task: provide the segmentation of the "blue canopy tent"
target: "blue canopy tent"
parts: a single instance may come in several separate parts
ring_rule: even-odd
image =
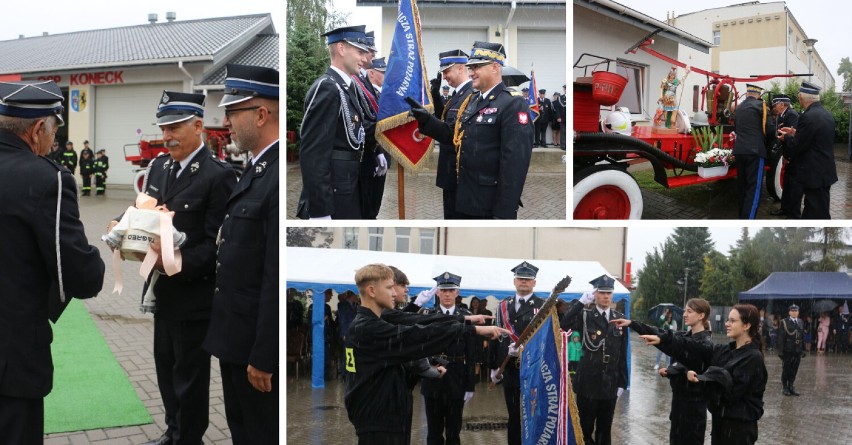
[[[435,283],[432,278],[447,270],[462,277],[460,295],[464,297],[492,297],[498,301],[515,295],[511,269],[526,260],[538,267],[536,296],[547,297],[554,285],[566,275],[572,276],[572,283],[558,298],[568,301],[579,298],[584,292],[592,290],[589,281],[608,273],[600,263],[593,261],[534,260],[527,258],[510,259],[368,251],[357,250],[287,247],[286,252],[287,259],[286,286],[302,292],[311,289],[316,298],[328,287],[339,294],[347,290],[358,292],[354,282],[354,276],[357,269],[369,263],[382,263],[394,266],[405,272],[410,281],[409,290],[410,295],[415,295],[422,290],[431,289]],[[313,342],[312,387],[324,387],[324,346],[322,342]],[[315,305],[311,316],[314,338],[323,338],[323,305]],[[612,299],[617,303],[623,301],[626,314],[630,318],[630,292],[617,281]]]
[[[754,302],[759,301],[766,301],[767,313],[772,313],[773,302],[780,302],[781,308],[775,307],[782,314],[786,314],[787,305],[794,302],[802,306],[802,313],[809,313],[814,301],[820,299],[847,300],[852,299],[852,277],[843,272],[773,272],[763,281],[748,291],[740,292],[739,297],[740,301]]]

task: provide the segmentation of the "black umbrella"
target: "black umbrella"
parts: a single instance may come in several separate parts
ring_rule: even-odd
[[[648,312],[649,319],[653,325],[657,325],[660,318],[665,312],[668,309],[672,311],[673,315],[673,319],[682,323],[683,308],[669,303],[664,303],[655,306],[649,309]]]
[[[522,72],[516,68],[509,66],[504,66],[502,70],[502,79],[503,83],[507,86],[517,86],[530,80],[530,78]]]
[[[838,304],[831,300],[827,299],[817,301],[812,308],[812,312],[816,313],[829,312],[833,311],[838,305]]]

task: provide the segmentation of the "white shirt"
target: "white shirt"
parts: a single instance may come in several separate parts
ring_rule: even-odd
[[[521,306],[527,303],[532,296],[532,294],[524,296],[522,296],[516,295],[515,306],[516,313],[520,310]]]
[[[609,316],[609,308],[605,309],[601,309],[600,307],[597,307],[598,312],[608,320],[610,319]]]
[[[446,308],[442,306],[440,306],[440,309],[443,314],[451,315],[455,315],[455,306],[449,307],[451,308]],[[449,311],[449,314],[446,313]]]
[[[253,166],[256,163],[271,146],[279,142],[279,140],[276,140],[271,144],[264,148],[256,157],[252,157],[251,161]]]
[[[188,156],[186,158],[179,162],[181,168],[176,174],[175,178],[179,177],[186,169],[190,162],[198,153],[204,146],[202,141],[201,145]]]
[[[347,88],[349,88],[352,82],[351,76],[340,69],[332,65],[333,66],[329,66],[340,75],[343,79],[345,83]]]

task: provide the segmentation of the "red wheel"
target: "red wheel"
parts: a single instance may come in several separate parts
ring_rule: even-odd
[[[781,199],[783,191],[783,180],[786,168],[786,162],[784,162],[784,158],[779,153],[777,157],[771,158],[767,161],[771,163],[770,164],[766,177],[766,189],[770,196],[777,200]]]
[[[580,180],[575,183],[573,192],[574,208],[574,219],[640,219],[642,215],[643,203],[641,192],[638,184],[632,176],[621,170],[605,166],[604,168],[597,167],[580,176]]]

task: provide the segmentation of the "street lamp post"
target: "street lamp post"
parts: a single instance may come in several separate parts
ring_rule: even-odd
[[[814,50],[814,46],[818,39],[808,38],[810,39],[804,39],[803,42],[807,47],[808,59],[808,70],[809,78],[812,77],[812,54]]]

